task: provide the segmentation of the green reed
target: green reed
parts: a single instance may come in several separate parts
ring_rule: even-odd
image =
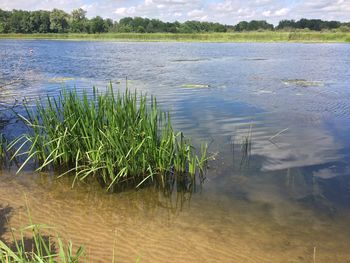
[[[79,258],[83,255],[84,249],[80,246],[76,253],[73,252],[73,246],[71,242],[68,243],[68,245],[63,244],[62,240],[58,237],[57,240],[53,240],[44,236],[40,231],[47,226],[37,225],[34,224],[26,227],[26,228],[19,230],[20,234],[19,240],[16,239],[15,234],[15,230],[12,230],[13,240],[13,247],[7,246],[4,242],[0,240],[0,262],[5,263],[13,263],[11,262],[22,263],[38,262],[47,263],[54,263],[58,262],[65,263],[75,263],[79,262]],[[25,232],[28,232],[29,230],[32,234],[30,242],[32,242],[32,246],[29,250],[25,236]],[[58,252],[55,251],[55,247],[52,243],[56,241],[58,245]]]
[[[29,162],[33,162],[37,165],[36,170],[41,171],[45,169],[63,170],[60,176],[75,173],[74,181],[96,178],[108,189],[112,190],[123,184],[139,186],[145,183],[152,183],[164,188],[167,181],[171,178],[187,177],[194,178],[197,172],[202,174],[206,168],[207,154],[207,146],[201,146],[201,156],[198,156],[195,149],[189,140],[185,138],[182,132],[176,133],[173,129],[169,113],[160,111],[155,97],[149,98],[145,95],[131,92],[127,89],[122,93],[115,93],[111,84],[104,94],[94,89],[91,97],[85,92],[80,96],[76,90],[70,91],[63,90],[57,98],[47,98],[43,100],[37,100],[35,107],[26,106],[26,116],[20,116],[29,128],[29,133],[22,135],[11,143],[10,148],[16,148],[14,156],[25,156],[25,160],[17,172],[22,170]]]
[[[61,238],[52,238],[43,234],[43,230],[47,230],[51,228],[45,225],[33,224],[29,209],[27,209],[30,225],[18,230],[12,228],[11,231],[13,243],[9,246],[0,240],[0,263],[29,263],[33,262],[44,263],[54,263],[58,262],[63,263],[79,263],[84,255],[84,247],[79,247],[74,253],[72,242],[68,242],[68,245],[64,244]]]
[[[242,138],[241,147],[241,151],[243,156],[249,156],[251,151],[252,141],[252,124],[251,124],[247,135],[244,135]]]
[[[133,33],[102,33],[97,34],[75,33],[45,33],[23,34],[12,33],[4,34],[0,34],[0,39],[50,39],[73,40],[85,40],[114,41],[151,42],[233,42],[319,42],[323,43],[334,42],[350,42],[350,33],[346,32],[322,31],[323,32],[313,31],[297,31],[261,31],[237,32],[215,33]]]

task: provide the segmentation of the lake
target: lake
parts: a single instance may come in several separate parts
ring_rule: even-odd
[[[0,102],[8,105],[45,96],[56,96],[62,88],[92,91],[93,85],[102,90],[111,82],[116,89],[125,90],[125,86],[156,97],[162,109],[170,111],[176,130],[181,130],[197,145],[207,141],[212,157],[204,183],[193,193],[179,193],[167,198],[153,189],[132,190],[110,195],[98,186],[81,183],[72,189],[69,179],[55,180],[52,175],[36,174],[28,170],[16,176],[16,168],[2,170],[0,176],[0,215],[8,214],[11,227],[26,224],[25,199],[27,199],[35,222],[53,225],[60,236],[85,246],[90,259],[96,262],[109,262],[114,252],[117,262],[188,262],[350,262],[350,229],[348,225],[350,217],[350,102],[350,44],[244,43],[240,44],[194,43],[129,43],[77,41],[28,41],[0,40],[0,79],[15,82],[1,91]],[[14,137],[24,130],[21,124],[11,120],[4,128],[4,133]],[[251,144],[248,150],[241,145],[248,138]]]

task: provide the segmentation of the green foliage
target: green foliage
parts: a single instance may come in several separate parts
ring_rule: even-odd
[[[31,18],[30,16],[30,20],[32,24],[32,30],[33,32],[42,33],[46,33],[50,32],[50,13],[47,11],[35,11],[36,12],[33,12]]]
[[[63,33],[68,31],[68,14],[61,10],[55,9],[54,8],[50,14],[50,30],[55,33]]]
[[[80,8],[72,11],[71,15],[70,26],[70,30],[68,31],[75,33],[89,32],[89,28],[88,21],[86,17],[86,11],[81,8]]]
[[[190,34],[176,33],[155,33],[151,34],[139,33],[114,33],[92,34],[85,33],[63,34],[0,34],[0,38],[9,39],[49,39],[72,40],[96,40],[107,41],[109,40],[147,42],[174,42],[178,41],[183,42],[223,42],[227,43],[234,42],[350,42],[350,33],[338,30],[335,32],[331,31],[321,32],[307,30],[305,32],[300,30],[286,31],[281,31],[267,31],[259,32],[255,31],[239,32],[211,33],[194,33]]]
[[[30,225],[19,230],[11,229],[13,246],[9,246],[0,240],[0,262],[5,263],[32,263],[36,262],[45,263],[78,263],[84,255],[84,247],[79,247],[75,253],[71,241],[66,246],[59,237],[55,238],[51,238],[43,234],[43,231],[50,229],[46,225],[33,224],[28,208],[28,213]],[[28,237],[28,233],[30,233],[29,239]],[[56,252],[55,246],[57,246],[57,250]]]
[[[189,33],[212,32],[227,32],[227,26],[222,25],[218,23],[205,22],[193,21],[188,21],[184,23],[175,22],[171,23],[167,22],[167,23],[161,21],[157,19],[152,19],[137,17],[133,18],[127,17],[120,20],[118,26],[119,26],[118,31],[121,32],[133,32],[144,33],[142,32],[151,33],[163,32],[172,33]]]
[[[70,15],[62,10],[54,9],[51,11],[27,11],[19,10],[5,11],[0,9],[0,33],[103,33],[108,32],[131,33],[182,33],[187,34],[198,33],[244,31],[262,31],[278,29],[288,31],[298,29],[309,29],[315,31],[341,29],[343,32],[347,30],[348,23],[341,23],[337,21],[325,21],[318,19],[300,19],[299,21],[289,20],[281,20],[276,28],[264,20],[243,21],[234,26],[211,22],[189,21],[182,23],[177,21],[173,22],[164,22],[157,19],[153,19],[138,17],[126,17],[119,20],[119,22],[97,16],[91,19],[86,18],[86,11],[81,8],[73,10]]]
[[[76,9],[72,11],[71,16],[74,22],[75,21],[81,21],[86,19],[86,14],[87,12],[81,8],[77,9]]]
[[[231,27],[217,23],[193,21],[189,21],[184,23],[174,22],[163,22],[157,19],[152,19],[137,17],[133,18],[129,17],[123,18],[118,22],[97,16],[89,20],[86,17],[86,11],[80,8],[72,11],[70,15],[61,10],[55,9],[51,11],[35,11],[31,12],[19,10],[7,11],[0,10],[0,33],[63,33],[67,32],[78,33],[94,33],[115,32],[160,33],[188,33],[211,32],[225,32]]]
[[[103,18],[99,16],[94,17],[96,18],[91,19],[90,23],[91,27],[91,33],[100,33],[107,32],[108,29],[106,27]]]
[[[339,31],[344,32],[350,32],[350,24],[348,25],[342,25],[339,29]]]
[[[11,14],[10,12],[6,11],[0,9],[0,33],[8,33],[9,31],[9,22],[8,24],[9,17]]]
[[[250,31],[267,30],[273,30],[274,28],[274,26],[273,25],[268,23],[264,20],[256,21],[258,20],[253,20],[249,22],[243,21],[237,24],[234,29],[236,30],[234,31]]]
[[[172,127],[169,113],[159,111],[155,97],[148,101],[146,96],[128,92],[115,94],[111,85],[103,95],[95,90],[91,100],[85,92],[81,98],[76,91],[63,91],[57,99],[49,98],[45,101],[38,101],[35,110],[27,107],[27,116],[22,118],[31,130],[31,134],[26,134],[18,138],[11,144],[10,148],[16,146],[17,150],[14,155],[27,155],[19,171],[32,159],[38,164],[37,172],[50,168],[62,170],[65,166],[62,176],[71,172],[75,174],[75,180],[83,180],[94,177],[109,190],[124,184],[138,186],[146,182],[152,182],[162,188],[166,187],[166,182],[170,180],[188,180],[193,185],[196,171],[202,174],[206,167],[206,147],[202,147],[202,156],[198,157],[192,144],[186,139],[182,133],[175,133]]]
[[[287,30],[296,29],[307,29],[315,31],[328,30],[336,29],[341,27],[343,24],[337,21],[325,21],[318,19],[305,19],[303,18],[298,21],[292,20],[284,20],[280,21],[276,29],[282,30],[289,29]]]

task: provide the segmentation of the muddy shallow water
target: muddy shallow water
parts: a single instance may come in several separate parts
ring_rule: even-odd
[[[27,198],[35,222],[53,225],[60,236],[85,246],[92,262],[110,262],[114,251],[116,262],[135,262],[139,257],[142,262],[314,262],[346,262],[350,262],[350,231],[348,227],[350,207],[349,141],[350,121],[349,93],[350,73],[350,46],[345,44],[208,44],[152,43],[75,42],[63,41],[0,41],[3,59],[0,65],[2,79],[11,79],[16,71],[23,73],[15,85],[0,94],[1,102],[10,104],[25,97],[31,99],[48,94],[54,97],[62,87],[91,90],[92,84],[102,89],[110,80],[116,89],[124,90],[127,75],[129,87],[155,95],[163,108],[171,111],[176,129],[182,130],[196,143],[209,141],[211,154],[215,155],[203,185],[193,194],[175,194],[169,199],[151,188],[116,194],[107,194],[97,185],[80,184],[71,190],[69,179],[54,180],[52,175],[38,175],[29,170],[19,176],[15,176],[15,169],[2,171],[0,178],[0,203],[2,220],[7,214],[10,226],[26,225],[25,198]],[[23,131],[20,124],[12,121],[3,130],[12,137]],[[240,146],[246,135],[251,134],[251,150],[247,156]],[[8,239],[9,235],[0,230],[1,239]]]
[[[315,247],[317,262],[347,262],[349,258],[349,214],[344,212],[335,216],[308,208],[301,204],[293,203],[274,196],[275,188],[268,192],[258,193],[249,200],[243,197],[204,192],[191,195],[175,196],[170,200],[150,189],[137,192],[133,191],[117,195],[109,195],[101,191],[98,186],[94,187],[83,185],[71,190],[69,182],[64,180],[53,182],[37,175],[23,174],[26,178],[20,181],[4,175],[0,185],[1,202],[12,209],[9,214],[9,226],[14,227],[24,226],[28,222],[25,206],[26,198],[35,222],[55,226],[55,231],[63,238],[72,240],[76,244],[84,244],[91,262],[111,262],[113,251],[117,262],[135,262],[138,258],[145,262],[312,262]],[[2,238],[8,239],[10,235],[6,234]]]

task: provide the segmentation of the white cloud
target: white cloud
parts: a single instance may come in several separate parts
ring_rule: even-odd
[[[289,10],[288,8],[283,8],[273,11],[269,10],[262,12],[263,16],[268,17],[277,17],[286,16],[288,14]]]
[[[120,15],[126,15],[127,9],[128,8],[122,7],[121,8],[117,8],[114,13]]]
[[[311,0],[305,0],[298,3],[293,10],[296,18],[306,17],[309,18],[317,18],[331,20],[350,21],[350,15],[349,17],[350,9],[350,0],[321,0],[317,1]]]
[[[196,10],[191,11],[187,13],[187,17],[191,20],[205,20],[207,17],[206,12],[202,10],[194,9]]]
[[[264,19],[275,24],[282,19],[318,18],[332,20],[350,21],[350,0],[296,0],[292,1],[284,0],[247,0],[243,1],[237,0],[144,0],[60,0],[53,1],[49,0],[0,0],[0,8],[9,10],[14,9],[36,10],[41,9],[50,10],[54,8],[59,8],[69,12],[73,9],[81,7],[88,11],[88,17],[99,15],[115,19],[119,19],[125,16],[137,16],[155,18],[161,19],[165,21],[173,21],[177,20],[181,21],[193,19],[200,20],[205,20],[230,24],[235,24],[241,20]]]
[[[282,8],[278,10],[277,10],[274,12],[276,16],[284,16],[288,14],[289,10],[288,8]]]

